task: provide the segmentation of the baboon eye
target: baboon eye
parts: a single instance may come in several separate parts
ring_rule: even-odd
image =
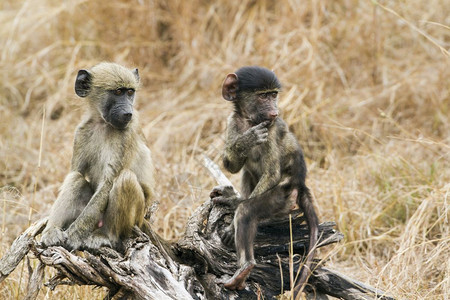
[[[118,96],[122,95],[123,91],[122,89],[116,89],[114,92],[114,94]]]
[[[266,99],[275,98],[277,96],[277,92],[268,92],[264,93],[260,94],[260,95],[262,99]]]
[[[132,89],[128,89],[127,92],[128,96],[132,96],[133,95],[135,91]]]

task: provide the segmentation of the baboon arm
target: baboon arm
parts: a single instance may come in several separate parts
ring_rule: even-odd
[[[250,197],[251,198],[264,193],[274,187],[280,182],[281,178],[281,174],[279,168],[275,167],[271,168],[266,168],[268,169],[265,174],[263,174],[251,194]],[[277,166],[277,164],[273,163],[272,166]]]
[[[249,148],[247,144],[248,144],[243,133],[240,132],[238,127],[237,122],[232,116],[228,120],[226,134],[226,143],[223,155],[223,160],[224,166],[229,172],[233,173],[237,173],[243,166],[247,158]]]
[[[112,188],[113,184],[112,180],[107,180],[100,184],[98,190],[94,194],[89,202],[84,209],[80,215],[70,226],[67,230],[70,242],[74,248],[77,248],[84,238],[97,227],[101,216],[105,210],[108,203],[109,193]]]
[[[237,173],[243,166],[247,158],[247,153],[248,151],[243,135],[237,135],[237,132],[233,139],[232,137],[227,137],[227,142],[223,156],[223,160],[224,166],[229,172],[233,173]]]
[[[236,173],[240,171],[244,164],[247,157],[244,155],[245,151],[237,151],[232,148],[238,148],[235,143],[229,147],[229,148],[225,150],[223,157],[223,162],[224,166],[228,171],[232,173]]]
[[[81,133],[79,127],[76,131],[74,139],[73,149],[73,153],[71,163],[71,171],[73,171],[78,172],[85,176],[86,167],[86,163],[84,159],[80,159],[82,158],[82,154],[80,142],[79,143]]]

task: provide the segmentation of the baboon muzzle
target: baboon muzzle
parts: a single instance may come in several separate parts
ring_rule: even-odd
[[[131,105],[120,105],[122,106],[117,106],[111,109],[110,117],[110,121],[111,125],[118,129],[122,129],[126,128],[129,123],[132,119],[133,114],[133,110]]]

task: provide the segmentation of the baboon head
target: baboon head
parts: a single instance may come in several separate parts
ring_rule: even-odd
[[[256,66],[250,66],[241,68],[234,73],[228,74],[223,83],[222,92],[223,98],[234,103],[235,110],[237,114],[248,120],[251,125],[256,125],[266,121],[274,121],[279,113],[277,105],[278,99],[278,93],[281,89],[281,85],[278,79],[274,73],[268,69]]]
[[[75,87],[75,91],[78,96],[87,98],[91,107],[93,113],[98,113],[105,122],[117,129],[125,129],[132,120],[133,114],[133,105],[135,98],[135,93],[139,86],[139,75],[137,69],[131,70],[117,64],[104,62],[95,66],[89,70],[79,70],[76,78]]]

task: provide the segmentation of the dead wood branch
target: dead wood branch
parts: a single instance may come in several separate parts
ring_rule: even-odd
[[[39,234],[45,227],[47,222],[47,218],[38,221],[32,225],[21,234],[13,243],[10,248],[0,260],[0,282],[2,282],[17,266],[23,259],[28,252],[29,252],[35,236]]]

